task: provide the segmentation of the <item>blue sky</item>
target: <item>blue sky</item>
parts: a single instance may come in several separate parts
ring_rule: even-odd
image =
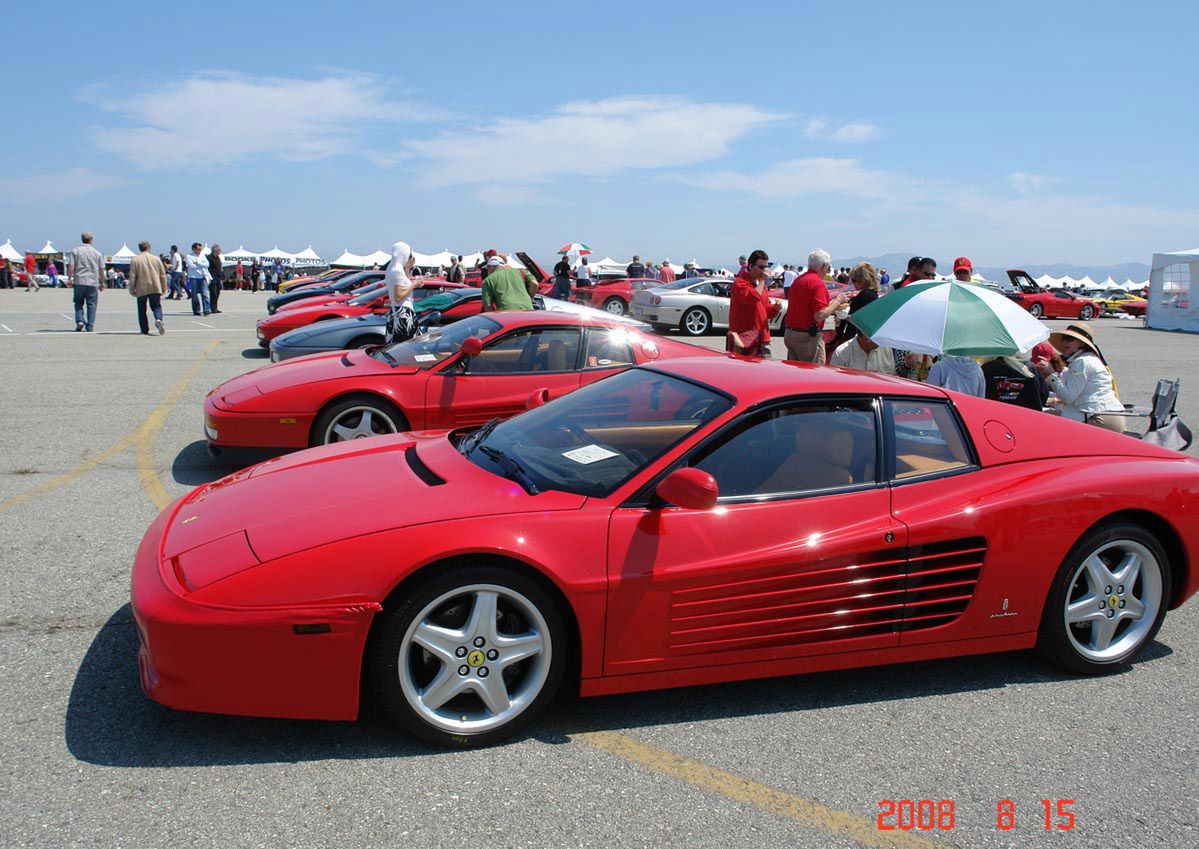
[[[821,4],[605,3],[576,15],[560,3],[321,4],[295,3],[89,6],[23,4],[7,12],[8,23],[30,37],[7,40],[0,61],[11,111],[0,149],[0,237],[28,250],[50,238],[64,248],[89,228],[104,251],[149,237],[157,248],[199,240],[234,247],[369,251],[403,238],[421,250],[525,249],[544,259],[566,240],[586,241],[601,253],[728,263],[754,247],[797,262],[818,245],[839,257],[913,251],[947,259],[966,253],[978,264],[1147,262],[1152,251],[1199,246],[1199,111],[1194,107],[1196,4],[1037,3]]]

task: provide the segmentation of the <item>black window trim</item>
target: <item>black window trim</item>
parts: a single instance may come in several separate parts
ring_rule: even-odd
[[[919,483],[971,473],[980,470],[981,466],[971,434],[951,400],[925,396],[884,395],[880,399],[879,409],[883,416],[885,447],[883,467],[888,484],[893,487],[905,486],[914,483]],[[947,407],[968,455],[969,462],[963,466],[900,479],[896,478],[896,459],[894,433],[894,423],[888,402],[906,402],[924,403],[929,405],[940,404]]]
[[[725,506],[771,502],[785,500],[796,500],[884,488],[890,484],[882,475],[884,451],[882,411],[883,407],[878,396],[873,394],[822,393],[777,398],[749,407],[707,435],[695,446],[666,467],[619,505],[621,509],[660,509],[667,506],[656,494],[655,489],[664,478],[677,469],[688,466],[694,456],[703,452],[713,443],[722,440],[729,431],[741,425],[746,419],[771,410],[803,403],[812,404],[868,401],[874,410],[875,442],[875,480],[838,487],[763,495],[718,497],[718,506]]]

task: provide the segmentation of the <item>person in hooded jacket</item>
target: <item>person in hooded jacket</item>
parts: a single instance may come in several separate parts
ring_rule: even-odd
[[[392,247],[392,258],[388,266],[384,279],[390,302],[390,311],[387,326],[387,344],[408,340],[415,334],[416,326],[413,292],[415,285],[409,275],[416,261],[409,243],[398,241]]]
[[[973,357],[965,356],[942,355],[930,368],[926,382],[931,385],[979,397],[985,397],[986,384],[983,372],[977,361]]]

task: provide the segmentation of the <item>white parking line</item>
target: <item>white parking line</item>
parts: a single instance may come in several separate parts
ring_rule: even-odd
[[[74,321],[74,318],[71,316],[69,316],[60,312],[60,313],[57,314],[70,321]]]
[[[13,333],[14,331],[6,325],[2,324],[0,324],[0,325],[3,329],[9,333]]]
[[[215,329],[215,326],[192,320],[191,324],[192,323],[206,328]]]

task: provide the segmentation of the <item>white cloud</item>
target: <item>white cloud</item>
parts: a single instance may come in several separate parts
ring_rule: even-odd
[[[315,160],[356,151],[363,126],[431,116],[428,110],[405,107],[389,99],[386,88],[376,77],[366,74],[334,73],[315,79],[256,77],[214,71],[134,93],[120,99],[98,98],[99,107],[125,118],[131,126],[93,127],[92,138],[97,148],[123,156],[141,170],[217,167],[253,157],[269,156],[298,161]],[[90,102],[96,99],[96,88],[80,94]]]
[[[1022,172],[1013,172],[1007,175],[1008,182],[1023,196],[1028,197],[1041,191],[1056,179],[1047,176]]]
[[[78,167],[56,174],[0,178],[0,185],[3,185],[9,200],[19,200],[23,204],[42,200],[53,202],[66,198],[73,198],[104,191],[120,186],[123,181],[117,177],[96,174],[87,168]]]
[[[836,125],[826,117],[815,117],[804,123],[803,133],[805,137],[813,140],[830,141],[849,144],[861,143],[875,139],[881,134],[877,125],[862,121],[847,122]]]
[[[727,153],[731,143],[758,127],[786,117],[746,105],[694,102],[675,98],[645,97],[612,99],[566,104],[547,117],[529,120],[500,119],[474,132],[455,131],[430,140],[408,142],[407,149],[433,163],[421,179],[428,188],[461,185],[506,185],[535,183],[561,176],[602,176],[630,170],[682,167],[714,159]]]
[[[796,159],[780,162],[758,174],[724,171],[681,177],[681,181],[703,188],[751,193],[763,197],[799,197],[816,194],[880,200],[901,195],[904,191],[901,178],[888,172],[866,169],[857,159],[812,157]]]

